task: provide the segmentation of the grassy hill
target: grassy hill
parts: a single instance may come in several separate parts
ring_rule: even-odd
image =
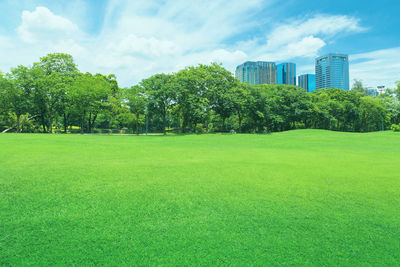
[[[267,135],[231,135],[131,136],[0,134],[0,265],[159,265],[263,265],[270,264],[293,265],[340,265],[344,266],[369,265],[394,266],[400,262],[400,135],[390,132],[361,134],[332,132],[317,130],[300,130]]]

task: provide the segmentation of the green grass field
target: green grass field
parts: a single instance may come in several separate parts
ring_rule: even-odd
[[[332,132],[316,130],[300,130],[267,135],[232,135],[132,136],[0,134],[0,265],[32,265],[36,266],[55,265],[173,265],[177,266],[198,265],[255,266],[271,264],[302,266],[314,265],[347,266],[396,266],[400,264],[400,135],[392,132],[360,134]]]

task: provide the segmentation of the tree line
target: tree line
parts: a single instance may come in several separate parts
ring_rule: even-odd
[[[58,53],[47,55],[31,66],[19,66],[4,74],[0,72],[0,131],[53,133],[58,132],[102,133],[121,132],[140,134],[150,132],[200,133],[223,132],[256,133],[265,133],[303,128],[309,128],[356,132],[366,132],[388,129],[400,123],[400,82],[396,89],[386,91],[377,97],[368,96],[360,81],[356,81],[353,90],[348,91],[337,89],[321,89],[309,94],[297,86],[277,85],[252,85],[241,83],[227,70],[218,64],[191,66],[172,74],[156,74],[128,88],[120,88],[115,75],[80,73],[71,55]]]

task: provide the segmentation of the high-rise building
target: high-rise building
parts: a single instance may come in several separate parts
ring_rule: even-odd
[[[311,92],[315,90],[316,90],[316,78],[314,74],[306,74],[298,76],[298,86],[302,88],[307,92]]]
[[[292,63],[282,63],[277,65],[277,83],[279,84],[296,85],[296,64]]]
[[[344,54],[335,54],[331,53],[317,58],[315,64],[316,78],[316,89],[325,88],[336,88],[340,89],[349,90],[349,67],[348,56]]]
[[[276,66],[274,62],[262,62],[264,61],[252,62],[248,61],[240,65],[236,68],[235,76],[242,82],[246,82],[250,84],[256,85],[261,84],[276,84],[277,75],[276,74]]]

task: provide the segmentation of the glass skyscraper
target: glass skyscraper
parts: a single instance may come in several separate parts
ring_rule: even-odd
[[[345,90],[349,90],[349,68],[348,55],[342,54],[334,54],[332,53],[316,58],[315,68],[316,74],[316,89],[325,88],[336,88]]]
[[[298,86],[302,88],[307,92],[311,92],[315,90],[316,90],[316,76],[313,74],[306,74],[298,76]]]
[[[277,76],[277,71],[276,66],[274,62],[263,62],[265,61],[251,62],[249,61],[237,66],[235,73],[236,78],[242,82],[246,82],[250,84],[256,85],[261,84],[276,84]]]
[[[282,63],[278,65],[277,66],[277,83],[279,84],[296,85],[296,64],[292,63]]]

